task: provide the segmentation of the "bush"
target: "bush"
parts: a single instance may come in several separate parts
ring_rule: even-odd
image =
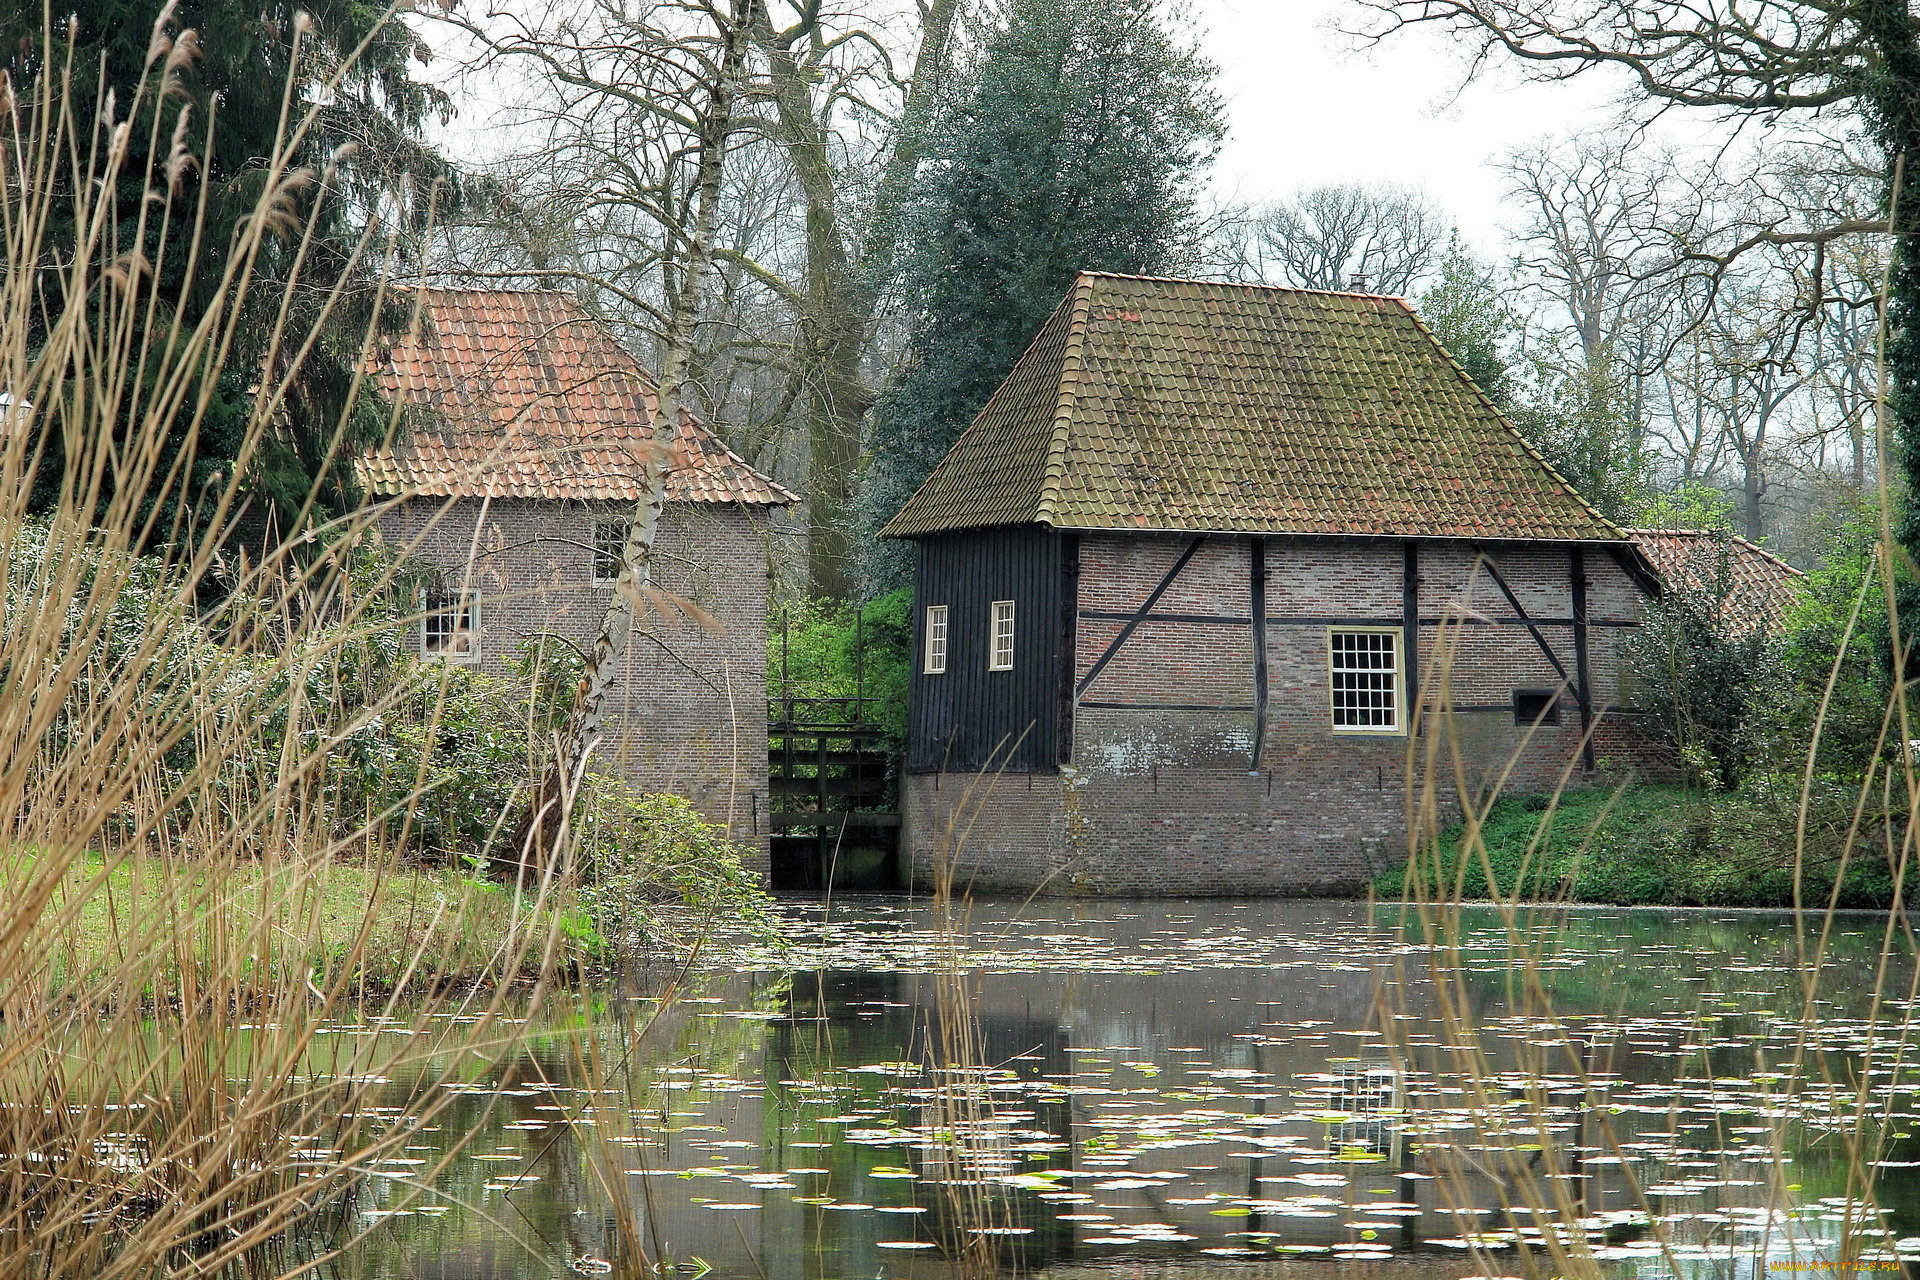
[[[1382,896],[1401,897],[1412,869],[1428,895],[1472,899],[1495,897],[1638,905],[1789,907],[1794,903],[1794,852],[1800,800],[1799,783],[1766,776],[1736,791],[1707,794],[1669,786],[1636,787],[1617,794],[1596,789],[1564,793],[1555,805],[1545,796],[1509,796],[1494,803],[1480,831],[1483,853],[1464,848],[1464,826],[1444,832],[1436,851],[1376,879],[1373,889]],[[1837,906],[1884,908],[1893,901],[1893,881],[1880,816],[1869,809],[1843,871],[1841,863],[1858,791],[1836,780],[1816,780],[1807,803],[1807,837],[1801,889],[1805,906],[1823,909],[1839,880]]]
[[[1766,629],[1766,619],[1740,597],[1734,550],[1729,540],[1718,539],[1700,548],[1687,568],[1646,611],[1624,647],[1624,670],[1644,714],[1639,725],[1653,740],[1665,746],[1692,779],[1715,788],[1731,789],[1764,757],[1769,725],[1761,709],[1775,699],[1780,681],[1779,648]]]
[[[1781,664],[1789,695],[1782,701],[1773,753],[1777,767],[1789,767],[1803,762],[1817,722],[1821,731],[1815,768],[1843,777],[1865,778],[1882,752],[1880,737],[1891,692],[1890,635],[1877,581],[1877,522],[1873,511],[1863,509],[1831,530],[1818,567],[1808,573],[1798,604],[1789,613],[1782,637]],[[1861,602],[1858,619],[1848,631],[1857,601]]]
[[[589,779],[578,830],[582,869],[581,903],[603,938],[615,940],[707,929],[720,918],[761,930],[769,928],[768,899],[756,875],[743,865],[741,848],[728,839],[724,827],[706,821],[685,798],[667,794],[637,795],[621,781],[596,776]],[[660,908],[677,907],[692,913],[693,920],[673,921]]]
[[[910,669],[912,588],[902,587],[858,606],[827,600],[806,601],[788,610],[783,624],[769,633],[768,692],[770,697],[851,698],[858,692],[877,700],[875,714],[892,755],[904,754]]]

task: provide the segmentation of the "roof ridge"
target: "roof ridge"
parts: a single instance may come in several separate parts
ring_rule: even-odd
[[[1061,358],[1061,368],[1041,490],[1034,517],[1037,522],[1051,525],[1064,477],[1072,417],[1078,405],[1078,386],[1080,375],[1084,372],[1083,355],[1086,325],[1093,291],[1089,277],[1097,273],[1080,272],[1061,308],[1068,311],[1068,330]]]
[[[1599,511],[1540,452],[1518,429],[1467,372],[1446,346],[1425,323],[1416,309],[1403,299],[1395,298],[1413,320],[1418,328],[1477,398],[1494,416],[1496,420],[1553,479],[1562,489],[1603,525],[1625,536],[1628,531]]]
[[[1158,276],[1094,270],[1083,270],[1078,273],[1079,278],[1095,277],[1165,284],[1185,284],[1213,288],[1237,290],[1255,289],[1272,292],[1406,302],[1400,295],[1366,293],[1349,290],[1319,289],[1252,281],[1211,280],[1191,277]]]
[[[388,287],[398,292],[435,292],[439,293],[543,295],[567,298],[575,298],[572,290],[533,286],[519,287],[502,285],[490,287],[432,284],[393,284]]]
[[[1622,530],[1631,537],[1645,535],[1699,537],[1713,537],[1724,536],[1772,562],[1786,571],[1797,576],[1806,576],[1806,571],[1792,565],[1759,544],[1729,529],[1699,529],[1675,527],[1637,527],[1621,526]]]

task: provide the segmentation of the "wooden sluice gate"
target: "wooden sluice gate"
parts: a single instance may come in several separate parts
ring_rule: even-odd
[[[888,806],[892,795],[891,761],[881,729],[861,715],[870,699],[782,698],[771,703],[769,718],[770,846],[773,884],[776,889],[889,889],[897,886],[899,812]]]

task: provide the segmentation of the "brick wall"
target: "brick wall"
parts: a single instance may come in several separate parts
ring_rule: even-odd
[[[682,794],[756,853],[764,870],[767,781],[765,692],[767,556],[764,521],[755,509],[721,504],[673,503],[667,509],[655,553],[654,584],[699,606],[721,625],[717,635],[679,616],[662,621],[638,616],[623,668],[609,693],[610,732],[598,751],[596,769],[626,776],[643,790]],[[625,505],[546,502],[509,499],[482,504],[479,500],[403,502],[382,516],[378,524],[386,540],[440,566],[452,587],[471,563],[471,585],[479,597],[477,664],[489,674],[510,675],[521,641],[537,633],[553,633],[583,644],[598,632],[611,592],[593,581],[594,522],[628,514]]]
[[[905,790],[907,861],[921,880],[937,858],[956,857],[960,880],[983,890],[1169,894],[1327,893],[1348,892],[1405,856],[1409,738],[1401,734],[1344,734],[1331,728],[1327,630],[1334,625],[1400,627],[1404,618],[1404,549],[1398,540],[1266,539],[1267,712],[1257,760],[1248,539],[1224,536],[1205,541],[1153,606],[1157,619],[1140,622],[1082,693],[1074,717],[1071,774],[911,776]],[[1458,814],[1457,775],[1473,790],[1539,791],[1584,780],[1580,714],[1571,688],[1559,694],[1559,725],[1529,729],[1515,724],[1514,690],[1551,690],[1563,681],[1494,578],[1496,571],[1569,676],[1577,674],[1568,548],[1539,544],[1477,550],[1465,544],[1429,543],[1419,546],[1417,680],[1427,730],[1412,744],[1420,760],[1437,750],[1436,797],[1448,821]],[[1084,680],[1127,624],[1097,615],[1135,611],[1193,541],[1180,535],[1082,535],[1074,679]],[[1658,770],[1621,711],[1620,644],[1640,615],[1641,591],[1607,551],[1584,551],[1595,752],[1609,763]]]

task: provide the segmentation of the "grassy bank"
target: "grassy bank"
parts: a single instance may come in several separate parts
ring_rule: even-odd
[[[76,861],[66,872],[34,933],[77,985],[97,980],[133,955],[167,954],[176,973],[184,964],[204,968],[243,957],[257,980],[270,968],[311,975],[318,981],[342,975],[353,992],[385,992],[408,986],[471,985],[534,976],[543,962],[543,938],[557,938],[555,961],[570,967],[598,958],[602,945],[586,914],[566,896],[540,905],[517,900],[511,890],[461,871],[331,862],[305,870],[242,860],[204,864],[132,859],[107,860],[96,854]],[[12,898],[36,875],[36,860],[27,855],[11,862],[3,879]]]
[[[1482,849],[1463,849],[1465,829],[1458,824],[1444,833],[1434,853],[1423,855],[1416,870],[1428,894],[1479,899],[1496,896],[1629,905],[1792,907],[1795,902],[1795,857],[1799,788],[1797,783],[1761,779],[1729,794],[1670,786],[1638,786],[1616,791],[1595,789],[1566,793],[1553,805],[1546,796],[1517,796],[1496,801],[1481,829]],[[1855,793],[1834,783],[1818,783],[1811,797],[1800,877],[1800,897],[1807,907],[1886,907],[1896,893],[1880,816],[1870,808],[1846,858]],[[1403,866],[1377,878],[1373,888],[1383,899],[1403,896],[1411,868]]]

